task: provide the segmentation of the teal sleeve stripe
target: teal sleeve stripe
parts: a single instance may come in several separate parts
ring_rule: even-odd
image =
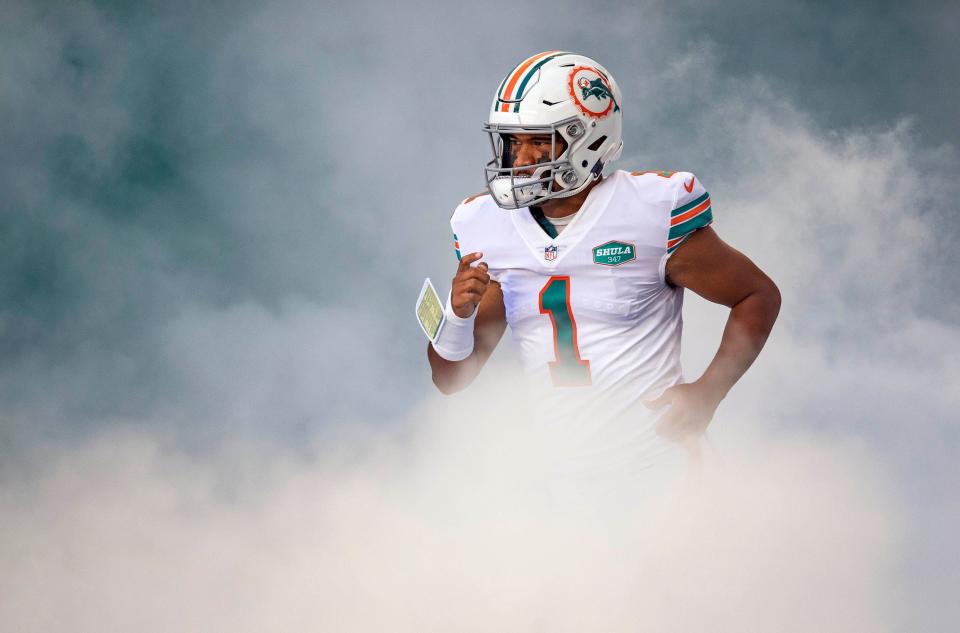
[[[712,214],[712,207],[708,207],[705,211],[687,221],[672,227],[669,232],[668,240],[675,239],[707,225],[711,223],[713,219]]]
[[[678,215],[687,211],[693,208],[709,198],[709,193],[705,192],[702,196],[691,202],[671,211],[671,217]]]
[[[692,232],[686,235],[677,243],[673,246],[667,249],[668,254],[671,254],[689,238]]]
[[[680,240],[675,244],[667,249],[667,253],[671,254],[679,248],[683,244],[695,233],[695,229],[680,238]],[[709,222],[706,224],[709,225]]]

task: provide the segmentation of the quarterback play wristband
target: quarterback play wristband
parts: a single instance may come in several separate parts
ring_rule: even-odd
[[[460,361],[465,359],[472,353],[474,345],[474,323],[477,312],[476,308],[468,318],[461,318],[454,313],[449,296],[444,311],[444,320],[443,325],[438,335],[432,344],[436,352],[443,358],[449,361]]]
[[[421,329],[431,342],[435,341],[443,327],[444,319],[444,305],[441,301],[429,278],[424,281],[416,306],[416,316]]]

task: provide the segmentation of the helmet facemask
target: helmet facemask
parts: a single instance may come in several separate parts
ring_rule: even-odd
[[[572,195],[580,189],[577,175],[568,159],[572,146],[584,136],[584,125],[574,117],[551,125],[532,126],[486,123],[482,128],[489,134],[493,157],[485,166],[485,177],[487,186],[496,203],[503,208],[520,208],[532,206],[548,199]],[[514,159],[510,149],[510,137],[516,134],[551,137],[551,148],[549,159],[535,164],[517,167],[513,166]],[[561,152],[558,136],[565,142],[566,146]],[[531,176],[520,172],[532,172]]]

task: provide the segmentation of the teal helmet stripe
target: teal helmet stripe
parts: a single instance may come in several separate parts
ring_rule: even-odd
[[[519,101],[514,105],[513,112],[519,112],[520,100],[524,92],[525,87],[534,75],[543,65],[559,56],[570,54],[565,52],[558,52],[543,59],[538,62],[529,69],[523,79],[520,83],[516,92],[516,96],[514,100]]]
[[[503,92],[511,77],[515,76],[519,70],[539,57],[556,53],[558,51],[545,51],[529,58],[514,67],[505,77],[498,90],[497,97],[497,101],[502,103],[505,102],[507,96]],[[516,81],[512,84],[515,85]]]

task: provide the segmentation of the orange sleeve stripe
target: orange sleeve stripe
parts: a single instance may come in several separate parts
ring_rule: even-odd
[[[690,219],[698,215],[711,206],[711,202],[708,196],[706,200],[696,207],[678,216],[671,218],[671,226],[674,226]]]
[[[696,230],[696,229],[676,238],[668,240],[667,244],[667,248],[668,252],[669,252],[690,237]],[[713,223],[708,221],[704,226],[708,226]],[[697,228],[703,228],[702,226]]]
[[[476,199],[480,197],[488,194],[488,191],[484,191],[479,193],[472,195],[465,199],[461,204],[468,204]]]

